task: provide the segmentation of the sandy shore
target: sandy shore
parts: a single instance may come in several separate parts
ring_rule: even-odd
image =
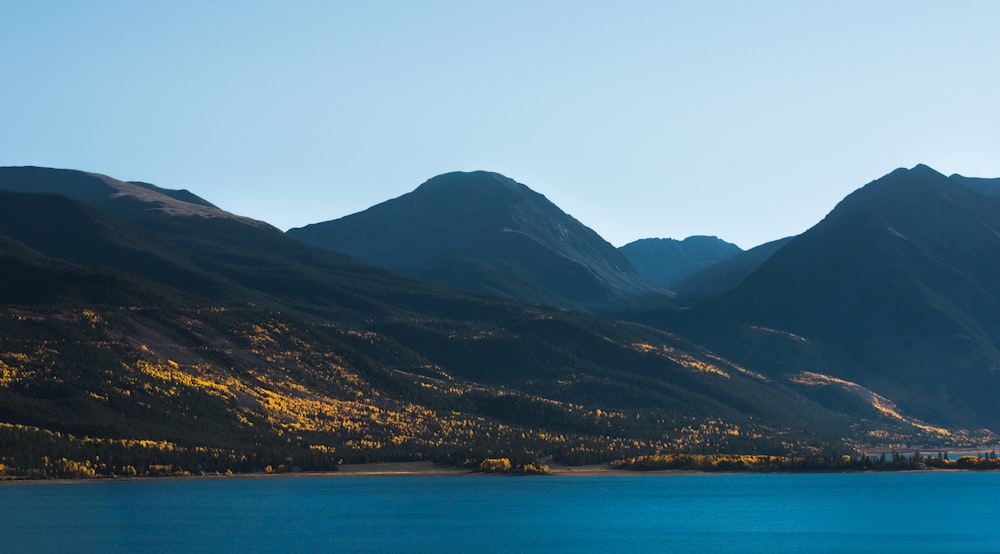
[[[489,475],[476,471],[462,468],[437,466],[426,460],[416,462],[404,462],[361,464],[344,464],[340,466],[338,471],[321,475],[342,476],[478,476]],[[634,472],[610,469],[607,465],[569,466],[550,464],[550,471],[548,475],[561,476],[618,475],[634,474]],[[644,472],[647,473],[670,473],[666,472]]]
[[[438,466],[429,461],[417,461],[415,462],[395,462],[360,464],[341,464],[336,472],[326,473],[321,475],[342,476],[395,476],[418,475],[453,476],[472,475],[477,473],[464,468]]]

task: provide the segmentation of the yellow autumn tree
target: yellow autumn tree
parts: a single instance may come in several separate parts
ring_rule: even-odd
[[[479,467],[480,471],[487,473],[506,473],[510,471],[512,466],[510,460],[507,458],[487,458],[482,461]]]

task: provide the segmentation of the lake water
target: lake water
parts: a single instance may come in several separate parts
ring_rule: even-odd
[[[295,477],[16,484],[0,486],[0,552],[473,552],[911,552],[1000,552],[1000,473],[859,473],[851,474],[741,475],[637,475],[560,477]]]

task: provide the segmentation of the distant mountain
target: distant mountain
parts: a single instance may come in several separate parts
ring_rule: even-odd
[[[622,254],[594,232],[524,185],[494,172],[451,173],[432,178],[410,193],[349,216],[288,231],[289,236],[315,246],[344,253],[371,264],[395,270],[424,279],[472,291],[498,295],[524,301],[586,309],[664,293],[645,281]]]
[[[691,236],[682,241],[666,238],[651,238],[634,241],[619,248],[641,276],[653,283],[668,287],[703,269],[742,253],[742,248],[713,236]]]
[[[967,179],[948,178],[920,164],[912,169],[899,169],[849,195],[823,221],[778,249],[731,291],[683,313],[660,313],[659,323],[698,338],[756,369],[774,375],[819,372],[860,384],[894,400],[900,408],[923,419],[971,429],[1000,429],[1000,415],[991,407],[1000,393],[1000,224],[1000,199],[977,192]]]
[[[676,295],[676,299],[679,304],[688,306],[700,303],[737,287],[745,278],[762,264],[772,255],[790,241],[792,236],[766,243],[742,252],[697,270],[687,276],[672,283],[671,288]]]

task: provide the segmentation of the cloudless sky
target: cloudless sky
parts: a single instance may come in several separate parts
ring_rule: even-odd
[[[746,248],[809,229],[848,193],[896,168],[925,163],[944,173],[1000,178],[1000,1],[753,2],[749,1],[315,1],[100,1],[0,0],[0,165],[37,165],[78,169],[189,190],[230,211],[267,221],[282,229],[337,218],[408,192],[433,175],[450,171],[484,169],[500,172],[533,188],[617,246],[638,238],[713,234]]]

